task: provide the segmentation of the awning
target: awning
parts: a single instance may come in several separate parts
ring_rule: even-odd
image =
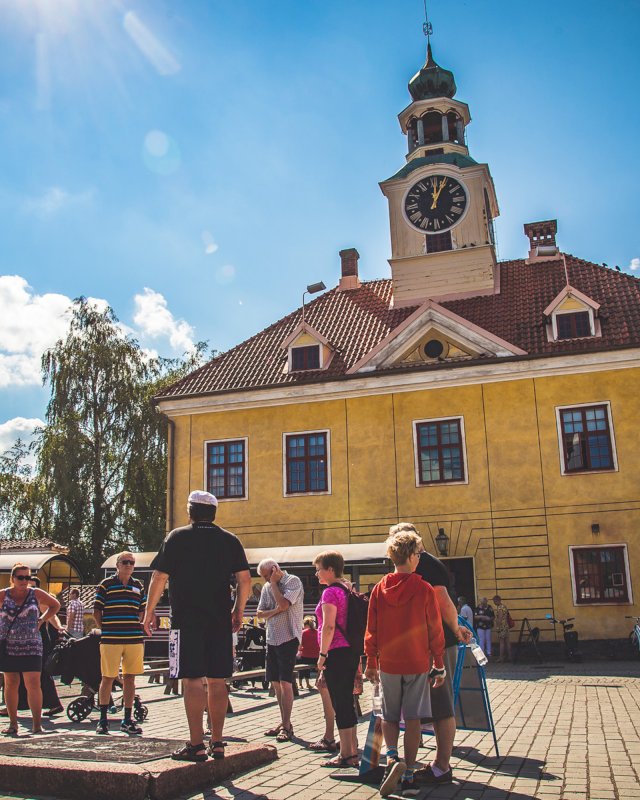
[[[11,570],[16,563],[21,563],[33,570],[41,570],[51,559],[64,559],[67,563],[71,560],[59,553],[44,553],[40,552],[36,553],[21,551],[19,552],[0,552],[0,572],[11,572]]]
[[[369,543],[309,545],[288,547],[256,548],[249,548],[245,550],[250,566],[254,569],[262,559],[269,558],[274,558],[281,567],[305,565],[311,567],[314,559],[317,554],[325,550],[336,550],[342,554],[346,564],[352,566],[363,565],[386,565],[386,546],[384,542],[371,542]],[[149,569],[156,552],[143,552],[134,554],[136,558],[136,570]],[[117,554],[108,559],[102,564],[103,569],[115,569]]]

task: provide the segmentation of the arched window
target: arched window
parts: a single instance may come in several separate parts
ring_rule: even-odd
[[[460,136],[463,130],[462,121],[455,112],[451,111],[447,113],[448,133],[449,141],[460,144],[464,144]]]
[[[443,141],[442,140],[442,115],[436,111],[427,112],[422,118],[424,127],[424,134],[425,144],[429,144]]]

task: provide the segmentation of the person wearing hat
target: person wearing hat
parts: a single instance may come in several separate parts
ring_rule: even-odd
[[[226,679],[233,674],[232,634],[241,627],[244,608],[251,589],[249,566],[243,546],[235,535],[214,524],[218,503],[214,495],[205,491],[194,491],[189,495],[187,507],[190,524],[173,530],[166,537],[151,565],[154,570],[149,588],[147,607],[143,624],[147,635],[151,635],[155,622],[154,612],[168,581],[171,611],[171,628],[169,642],[170,678],[183,680],[185,709],[190,733],[190,741],[171,755],[176,760],[201,762],[209,756],[218,759],[224,758],[223,728],[227,705]],[[211,727],[211,741],[206,749],[204,744],[203,713],[208,705]],[[237,587],[235,602],[232,607],[230,584],[232,574],[236,577]]]

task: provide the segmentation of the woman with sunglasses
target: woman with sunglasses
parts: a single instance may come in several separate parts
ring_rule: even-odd
[[[22,672],[32,716],[33,733],[41,733],[42,694],[40,682],[43,649],[40,628],[57,613],[61,605],[53,596],[38,588],[30,588],[29,583],[31,576],[30,568],[23,564],[17,563],[12,567],[10,588],[0,591],[0,669],[4,674],[4,686],[5,700],[9,718],[9,726],[2,731],[3,735],[18,736],[17,712],[20,677]],[[45,609],[41,616],[40,609],[41,605]]]

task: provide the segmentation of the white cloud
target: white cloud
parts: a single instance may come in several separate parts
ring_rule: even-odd
[[[629,267],[630,270],[635,271],[639,269],[640,269],[640,258],[636,257],[637,258],[632,258]]]
[[[123,27],[138,48],[160,75],[169,75],[177,73],[181,68],[180,63],[164,45],[138,17],[134,12],[128,11],[123,18]]]
[[[185,320],[176,320],[168,308],[166,300],[163,295],[145,286],[143,293],[135,295],[134,299],[136,310],[133,318],[135,323],[143,333],[153,339],[167,337],[172,348],[183,352],[193,350],[195,346],[193,340],[194,330]]]
[[[82,205],[90,202],[94,195],[94,189],[89,189],[81,192],[73,193],[59,186],[47,187],[40,195],[26,198],[23,203],[24,210],[28,213],[40,216],[50,216],[58,212],[67,207],[74,205]]]
[[[40,361],[42,353],[66,333],[68,322],[67,312],[72,301],[64,295],[51,293],[36,295],[25,279],[17,275],[0,276],[0,369],[0,387],[39,384],[41,380]]]
[[[30,442],[34,431],[36,428],[44,426],[44,422],[37,418],[31,418],[17,417],[0,424],[0,456],[12,447],[18,438],[26,442]]]

